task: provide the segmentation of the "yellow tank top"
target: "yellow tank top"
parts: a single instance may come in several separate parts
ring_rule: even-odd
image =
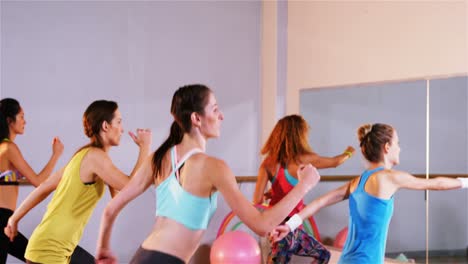
[[[74,155],[70,162],[67,165],[53,197],[41,222],[34,231],[29,241],[26,251],[25,258],[33,262],[44,263],[68,263],[71,255],[81,238],[84,229],[97,203],[102,196],[104,191],[104,183],[100,178],[94,184],[84,184],[80,178],[80,168],[83,158],[88,152],[90,148],[85,148]]]

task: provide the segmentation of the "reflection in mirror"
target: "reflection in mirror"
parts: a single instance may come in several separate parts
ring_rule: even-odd
[[[398,132],[401,145],[400,164],[393,168],[416,174],[425,174],[426,130],[426,81],[422,81],[398,82],[330,88],[322,88],[302,90],[300,97],[300,111],[311,127],[309,137],[311,146],[316,153],[326,156],[333,156],[343,152],[346,146],[353,145],[357,150],[354,156],[344,164],[336,168],[321,170],[322,180],[305,199],[307,203],[315,198],[343,185],[352,176],[360,175],[366,169],[366,164],[360,150],[356,134],[357,128],[364,123],[384,123],[392,125]],[[402,258],[413,252],[425,252],[426,245],[425,222],[425,191],[399,190],[394,197],[394,212],[389,227],[386,248],[386,258]],[[340,230],[347,226],[349,217],[348,200],[323,209],[314,216],[323,242],[332,244]],[[339,175],[338,181],[327,181],[327,176]]]
[[[468,77],[455,77],[454,78],[430,80],[430,102],[429,106],[430,112],[430,141],[429,145],[430,155],[429,171],[431,175],[439,175],[468,176]],[[467,227],[468,219],[468,199],[466,190],[454,190],[442,192],[431,191],[429,195],[429,252],[430,260],[435,263],[468,263],[466,256],[468,241],[468,231]]]

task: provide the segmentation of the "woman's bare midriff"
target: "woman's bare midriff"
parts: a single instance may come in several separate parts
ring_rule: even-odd
[[[18,192],[19,188],[17,185],[0,185],[0,208],[5,208],[9,209],[13,211],[16,209],[16,205],[18,196]]]
[[[184,260],[187,264],[196,251],[203,236],[205,230],[192,230],[173,220],[165,217],[157,217],[152,232],[143,243],[142,247],[147,250],[154,250],[166,253]]]

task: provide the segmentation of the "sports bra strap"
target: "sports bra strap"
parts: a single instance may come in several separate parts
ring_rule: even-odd
[[[0,174],[0,178],[3,178],[5,175],[10,174],[13,172],[10,170],[8,170]]]
[[[184,164],[186,160],[192,156],[193,154],[203,152],[203,151],[197,148],[192,149],[185,154],[180,160],[181,161],[177,162],[177,151],[176,146],[174,146],[171,153],[172,166],[173,172],[175,172],[176,177],[179,182],[179,173],[178,171],[180,167]]]
[[[275,181],[278,174],[281,168],[281,164],[280,166],[279,162],[276,166],[276,168],[271,180],[271,182],[274,182]]]
[[[171,150],[171,163],[172,171],[176,171],[176,160],[177,154],[175,145]],[[177,175],[177,172],[176,173]]]

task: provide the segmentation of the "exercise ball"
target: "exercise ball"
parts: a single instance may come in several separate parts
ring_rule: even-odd
[[[251,236],[248,233],[238,230],[230,232],[227,232],[217,238],[214,242],[211,249],[210,256],[210,260],[211,264],[260,264],[261,260],[261,254],[259,246],[257,241]]]

